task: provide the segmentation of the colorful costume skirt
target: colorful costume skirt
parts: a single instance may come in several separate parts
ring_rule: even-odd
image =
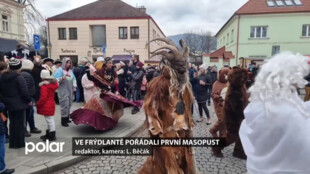
[[[96,95],[84,105],[84,107],[77,110],[70,114],[70,117],[75,124],[77,125],[81,124],[85,124],[93,127],[94,129],[103,131],[108,130],[113,128],[117,126],[118,121],[123,115],[123,108],[131,106],[141,107],[143,103],[142,101],[130,101],[121,96],[108,92],[103,92],[99,95]]]

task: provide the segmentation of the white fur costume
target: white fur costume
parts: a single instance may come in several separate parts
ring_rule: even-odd
[[[247,169],[250,174],[264,174],[286,173],[310,174],[310,102],[303,102],[297,93],[296,86],[302,88],[307,83],[303,77],[309,74],[310,66],[308,63],[310,59],[299,54],[295,55],[288,52],[277,55],[265,63],[256,78],[255,84],[249,90],[251,94],[250,103],[244,111],[245,119],[242,123],[239,134],[247,157]]]

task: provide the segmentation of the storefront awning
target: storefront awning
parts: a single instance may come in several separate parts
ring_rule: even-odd
[[[113,58],[113,62],[116,63],[121,62],[119,61],[127,62],[127,63],[132,59],[130,55],[113,55],[112,58]]]
[[[19,43],[18,41],[14,40],[0,38],[0,52],[5,53],[9,52],[16,49],[16,47]]]

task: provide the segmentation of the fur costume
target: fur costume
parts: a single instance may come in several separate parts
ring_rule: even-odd
[[[179,51],[172,41],[164,38],[158,38],[152,41],[158,40],[167,43],[167,45],[153,52],[152,55],[162,55],[163,57],[160,66],[161,66],[162,74],[151,81],[148,87],[148,90],[145,99],[144,107],[146,116],[146,122],[151,138],[187,138],[192,137],[192,128],[194,124],[191,112],[191,108],[193,97],[192,90],[188,79],[187,64],[188,66],[187,60],[189,56],[189,49],[184,41],[180,39],[180,43],[183,49]],[[192,149],[191,147],[153,147],[153,156],[149,157],[144,165],[139,172],[139,174],[151,174],[149,173],[164,174],[168,173],[175,174],[194,174],[195,170]],[[171,52],[159,51],[163,49],[167,49]]]
[[[226,142],[226,146],[227,146],[233,143],[236,143],[234,150],[233,155],[238,158],[245,159],[246,157],[240,139],[238,132],[241,124],[244,118],[243,110],[244,110],[248,103],[248,97],[247,97],[245,84],[248,79],[248,74],[246,69],[235,67],[228,73],[228,81],[229,83],[224,104],[224,115],[227,132]],[[220,148],[213,148],[213,154],[220,157],[222,156]]]
[[[227,82],[228,74],[230,70],[228,68],[224,68],[219,71],[218,79],[213,85],[212,89],[212,93],[211,95],[213,100],[215,113],[218,119],[216,123],[214,125],[210,130],[210,134],[211,133],[213,137],[226,137],[226,129],[224,119],[223,106],[224,108],[224,99],[226,99],[221,96],[222,91],[228,84]],[[219,131],[219,136],[218,134]]]
[[[299,54],[295,54],[288,52],[284,52],[275,56],[264,63],[257,76],[254,84],[249,90],[251,94],[250,103],[244,111],[245,118],[241,125],[239,133],[247,158],[247,169],[250,174],[281,174],[310,174],[310,165],[310,138],[309,134],[310,130],[310,102],[303,102],[297,92],[297,88],[303,88],[308,82],[303,78],[310,73],[310,59]]]

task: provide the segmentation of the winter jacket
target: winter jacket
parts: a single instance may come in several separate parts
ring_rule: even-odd
[[[22,70],[21,74],[24,78],[26,80],[28,91],[29,89],[29,94],[31,98],[34,98],[35,96],[35,83],[33,78],[31,74],[31,71],[27,70]]]
[[[211,78],[211,85],[212,83],[211,87],[213,85],[216,80],[217,82],[217,72],[215,71],[216,72],[212,71],[209,73],[209,74]]]
[[[131,88],[134,90],[140,90],[142,84],[144,73],[145,72],[141,69],[137,69],[135,73],[132,75],[132,79]]]
[[[36,103],[37,111],[38,114],[46,116],[53,116],[55,113],[55,102],[54,98],[55,92],[58,87],[58,83],[57,82],[53,83],[51,83],[47,81],[43,81],[39,84],[40,88],[40,98],[38,102]]]
[[[75,67],[73,70],[73,72],[76,78],[77,83],[77,87],[80,88],[82,88],[82,81],[81,83],[83,75],[86,73],[86,69],[85,66],[78,66],[80,67]]]
[[[194,95],[195,93],[195,99],[199,102],[203,102],[207,101],[209,95],[208,91],[211,84],[211,77],[209,75],[205,74],[206,75],[201,75],[196,78],[194,79],[196,79],[194,83],[194,91],[195,89]],[[200,82],[200,80],[205,82],[206,83],[205,85],[201,85]]]
[[[23,110],[27,108],[28,108],[28,104],[31,102],[31,98],[28,90],[26,81],[20,74],[15,71],[9,71],[2,74],[0,81],[0,93],[2,93],[3,101],[6,107],[9,111],[14,111]]]
[[[38,101],[40,96],[40,90],[39,83],[42,81],[40,75],[41,71],[44,69],[41,65],[37,64],[34,64],[34,67],[32,71],[32,75],[34,80],[35,86],[35,101]]]

